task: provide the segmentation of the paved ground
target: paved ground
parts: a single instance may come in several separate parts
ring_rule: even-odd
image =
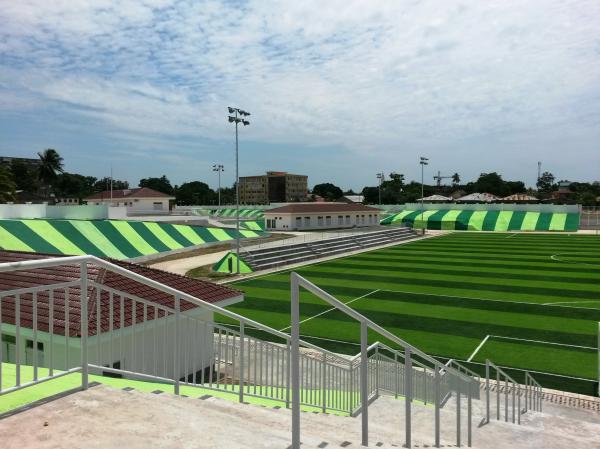
[[[98,385],[85,392],[77,393],[0,421],[0,440],[3,449],[39,448],[134,449],[151,448],[269,448],[286,449],[290,441],[290,411],[286,409],[274,409],[236,403],[214,398],[182,398],[165,393],[156,394],[117,390]],[[482,416],[483,403],[474,400],[473,447],[483,449],[523,449],[540,448],[563,449],[578,447],[598,448],[597,436],[600,426],[597,414],[578,412],[571,416],[568,409],[554,407],[551,414],[523,414],[523,425],[494,421],[481,427],[477,426]],[[301,413],[303,447],[319,448],[360,447],[360,419],[309,413]],[[370,446],[387,448],[400,447],[404,439],[404,401],[382,396],[369,407],[370,429]],[[433,407],[413,404],[413,447],[424,447],[433,443]],[[456,443],[456,431],[454,405],[452,400],[441,410],[442,443],[448,448]],[[463,412],[462,430],[463,444],[466,444],[466,420]]]

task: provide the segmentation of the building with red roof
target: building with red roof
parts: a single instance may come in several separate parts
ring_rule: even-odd
[[[98,192],[84,199],[89,205],[96,205],[107,204],[113,206],[123,206],[127,208],[128,214],[157,214],[168,213],[170,209],[170,202],[175,200],[174,196],[168,195],[150,188],[144,187],[140,188],[124,189],[117,190]]]

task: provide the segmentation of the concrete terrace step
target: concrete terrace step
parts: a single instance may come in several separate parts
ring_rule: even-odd
[[[402,228],[361,233],[357,233],[326,239],[265,248],[249,249],[244,252],[243,256],[249,265],[256,271],[286,265],[304,262],[309,260],[358,250],[393,243],[413,238],[417,235],[413,230],[406,228]]]

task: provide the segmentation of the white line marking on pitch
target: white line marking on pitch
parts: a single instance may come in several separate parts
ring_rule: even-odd
[[[511,238],[516,236],[517,234],[518,233],[514,233],[510,235],[504,238]]]
[[[379,291],[385,292],[402,293],[418,295],[426,295],[438,297],[465,299],[506,303],[523,304],[529,305],[548,306],[567,308],[581,309],[590,310],[598,310],[597,308],[583,307],[576,307],[560,305],[554,305],[559,303],[542,303],[519,301],[508,301],[497,299],[484,298],[476,297],[469,297],[454,295],[431,293],[398,290],[384,289],[380,289]]]
[[[483,346],[487,341],[490,336],[491,335],[486,335],[486,336],[480,343],[467,360],[467,362],[470,362]]]
[[[554,305],[565,304],[571,304],[590,303],[600,303],[600,300],[588,300],[584,301],[571,301],[559,302],[543,303],[542,305],[550,306]]]
[[[298,324],[302,324],[315,318],[316,318],[336,309],[335,307],[332,307],[328,309],[313,316],[307,318],[299,322],[301,323]],[[348,305],[360,299],[364,298],[373,294],[379,291],[380,291],[380,289],[376,289],[366,294],[350,300],[344,304]],[[291,328],[291,326],[287,326],[287,327],[280,329],[280,332],[283,332]]]
[[[585,346],[566,344],[561,343],[527,339],[519,338],[502,336],[494,335],[489,335],[490,337],[495,338],[511,340],[538,343],[561,346],[586,349],[595,350],[598,348]]]

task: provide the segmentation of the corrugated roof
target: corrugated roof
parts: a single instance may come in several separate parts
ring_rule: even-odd
[[[114,264],[188,294],[209,303],[214,303],[243,296],[242,292],[220,285],[122,261],[110,260]],[[38,269],[13,271],[0,273],[0,292],[21,288],[49,285],[72,281],[80,279],[78,265],[64,265]],[[162,306],[174,308],[174,298],[170,295],[116,273],[88,264],[88,279],[118,291],[133,295]],[[65,289],[55,290],[53,294],[54,312],[53,316],[54,334],[65,335],[65,312],[68,304],[69,316],[69,336],[80,336],[81,303],[79,287],[70,287],[67,296]],[[49,306],[49,292],[46,290],[37,294],[38,310],[38,330],[48,332],[50,319]],[[8,251],[0,251],[0,263],[53,258],[62,256]],[[33,315],[32,294],[23,294],[21,298],[21,327],[33,328]],[[96,310],[97,288],[90,287],[88,291],[88,311],[90,335],[96,334]],[[3,323],[15,324],[15,298],[3,296],[2,301],[2,309],[0,319]],[[109,292],[102,291],[100,302],[101,306],[100,328],[102,333],[109,330]],[[124,301],[124,325],[129,326],[133,320],[131,301]],[[115,295],[113,315],[115,328],[120,328],[120,298]],[[144,321],[143,303],[136,303],[136,323]],[[197,308],[195,304],[181,300],[181,310],[185,311]],[[147,307],[146,319],[150,320],[154,319],[154,311],[152,307]]]
[[[132,198],[130,199],[139,198],[168,198],[173,199],[174,197],[144,186],[143,188],[138,188],[115,190],[112,191],[112,198],[115,199]],[[111,198],[111,191],[104,191],[102,192],[96,193],[84,199],[87,200],[107,200]]]
[[[265,210],[264,214],[295,213],[318,213],[320,212],[325,213],[329,212],[333,213],[338,212],[338,213],[349,212],[381,212],[379,209],[355,203],[343,203],[323,202],[315,203],[295,203],[275,208],[269,210]]]
[[[477,202],[475,201],[485,202],[497,201],[500,198],[490,193],[473,193],[468,195],[455,199],[457,200],[455,201],[470,201]]]
[[[525,194],[513,194],[502,198],[502,200],[507,201],[538,201],[538,198]]]
[[[453,199],[452,198],[440,195],[435,194],[427,197],[421,198],[416,201],[450,201]]]

